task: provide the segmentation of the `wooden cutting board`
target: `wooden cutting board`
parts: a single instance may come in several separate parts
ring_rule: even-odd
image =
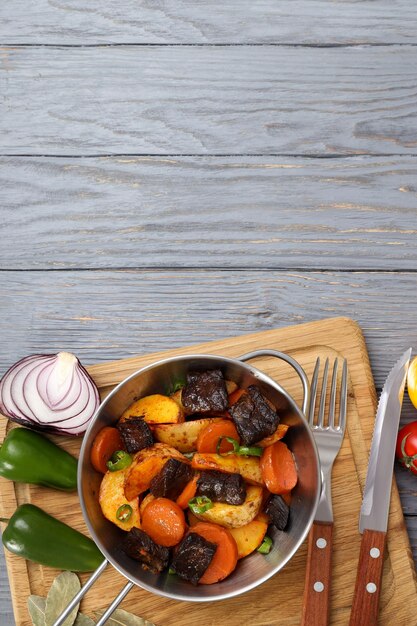
[[[137,369],[164,357],[190,353],[210,353],[236,357],[253,349],[272,348],[288,352],[302,364],[310,378],[317,356],[346,357],[349,365],[349,385],[347,430],[343,445],[333,469],[333,504],[335,521],[331,625],[344,626],[348,623],[359,551],[358,517],[366,472],[376,406],[376,396],[364,338],[357,324],[346,318],[332,318],[322,321],[243,336],[89,367],[104,397],[115,384]],[[298,625],[300,621],[306,559],[306,543],[283,570],[261,586],[243,596],[225,601],[203,604],[179,602],[152,595],[135,587],[123,602],[122,607],[153,622],[158,626],[193,626],[202,622],[207,626],[221,625],[282,626]],[[387,555],[385,560],[379,624],[386,626],[416,624],[417,598],[415,572],[397,489],[394,483],[390,510]],[[76,494],[66,494],[22,484],[16,484],[0,479],[0,501],[1,517],[10,517],[18,504],[32,502],[82,532],[86,531]],[[26,606],[27,597],[32,593],[44,596],[57,572],[6,553],[15,617],[17,626],[31,625]],[[106,608],[126,580],[109,567],[83,600],[82,610],[92,616],[95,609]],[[288,366],[270,358],[264,358],[252,363],[276,379],[301,403],[301,385],[294,371]],[[70,452],[78,454],[80,439],[61,438],[55,439]],[[11,425],[2,419],[0,437],[4,437]]]

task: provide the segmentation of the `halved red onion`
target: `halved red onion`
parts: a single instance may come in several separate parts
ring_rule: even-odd
[[[84,433],[100,402],[99,393],[94,382],[75,355],[67,352],[61,352],[56,355],[32,355],[24,358],[11,367],[0,381],[0,410],[11,419],[32,428],[54,432],[78,435]]]

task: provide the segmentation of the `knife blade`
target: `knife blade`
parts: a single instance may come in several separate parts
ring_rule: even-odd
[[[376,626],[378,618],[378,610],[389,509],[395,449],[404,391],[406,377],[412,349],[410,348],[400,358],[390,372],[386,380],[379,400],[370,452],[367,475],[359,520],[359,529],[362,534],[361,546],[349,626]]]

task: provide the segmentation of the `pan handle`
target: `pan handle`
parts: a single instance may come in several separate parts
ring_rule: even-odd
[[[103,562],[95,571],[85,584],[67,606],[54,623],[53,626],[61,626],[71,612],[79,603],[85,594],[99,577],[109,563],[106,558]],[[132,582],[128,582],[122,589],[107,609],[96,624],[96,626],[103,626],[134,585]]]
[[[303,388],[303,394],[302,411],[305,416],[307,415],[307,409],[309,398],[309,384],[308,379],[304,370],[298,362],[292,357],[285,353],[270,349],[262,349],[247,353],[239,357],[237,359],[244,362],[251,359],[266,356],[270,356],[275,357],[284,361],[291,365],[298,375],[301,380]]]
[[[74,597],[56,620],[52,626],[61,626],[71,612],[80,601],[94,583],[99,577],[105,569],[109,563],[106,558],[102,563],[94,572],[77,594]]]
[[[134,585],[132,582],[128,582],[122,589],[104,613],[96,624],[96,626],[103,626],[107,621],[121,602],[129,592]]]

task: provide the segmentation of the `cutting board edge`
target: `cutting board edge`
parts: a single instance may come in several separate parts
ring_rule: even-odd
[[[222,349],[212,347],[234,339],[245,338],[245,341],[256,342],[261,337],[267,339],[274,336],[276,332],[286,331],[289,337],[282,341],[282,347],[274,348],[290,352],[303,347],[302,343],[291,348],[286,346],[300,330],[305,329],[314,334],[317,329],[322,330],[323,323],[329,323],[340,326],[345,332],[347,326],[359,344],[355,346],[365,360],[367,378],[376,399],[375,387],[365,339],[362,329],[357,321],[347,316],[337,316],[300,324],[295,324],[280,328],[275,328],[237,336],[222,337],[218,340],[183,346],[178,346],[162,351],[129,357],[120,360],[106,361],[86,366],[89,373],[94,379],[100,388],[116,385],[137,369],[141,369],[152,363],[171,356],[191,354],[219,354]],[[110,379],[103,377],[103,372],[110,370],[129,372],[124,377],[114,376]],[[135,362],[146,360],[146,364],[136,367]],[[257,349],[268,348],[268,345],[258,345]],[[241,350],[236,350],[235,358],[241,355]],[[323,337],[323,345],[327,345],[325,339]]]
[[[283,343],[288,344],[297,330],[303,329],[316,332],[326,322],[332,322],[342,325],[346,334],[348,326],[356,340],[354,347],[356,355],[360,356],[373,403],[376,407],[376,394],[365,340],[361,329],[356,321],[346,317],[337,317],[279,329],[274,329],[241,336],[256,341],[261,335],[267,339],[278,331],[287,331],[288,335]],[[408,537],[405,527],[404,517],[401,509],[398,490],[394,479],[393,494],[398,507],[397,531],[399,522],[401,526],[399,531],[403,539],[407,554],[407,559],[415,590],[417,586],[417,581]],[[157,353],[140,357],[132,357],[121,362],[131,364],[138,358],[152,362],[172,353],[188,353],[199,351],[219,342],[207,342],[207,343],[175,349],[161,353]],[[29,626],[30,622],[26,618],[27,612],[23,602],[17,599],[23,595],[19,586],[19,594],[12,596],[17,626]],[[8,571],[12,573],[11,579],[16,573],[18,561],[23,561],[10,554],[6,555]],[[93,371],[97,368],[109,367],[120,362],[114,361],[89,367],[88,369]],[[0,428],[0,435],[5,435],[7,427],[7,422],[3,421]],[[291,348],[280,345],[280,349],[290,352],[297,351],[296,347]],[[5,496],[1,492],[0,502],[4,512]],[[14,498],[15,494],[13,484],[6,481],[9,486]],[[234,338],[228,337],[221,341],[227,342]],[[332,343],[331,349],[338,349]],[[323,340],[321,345],[329,345]],[[215,350],[211,353],[217,353],[222,350]]]

